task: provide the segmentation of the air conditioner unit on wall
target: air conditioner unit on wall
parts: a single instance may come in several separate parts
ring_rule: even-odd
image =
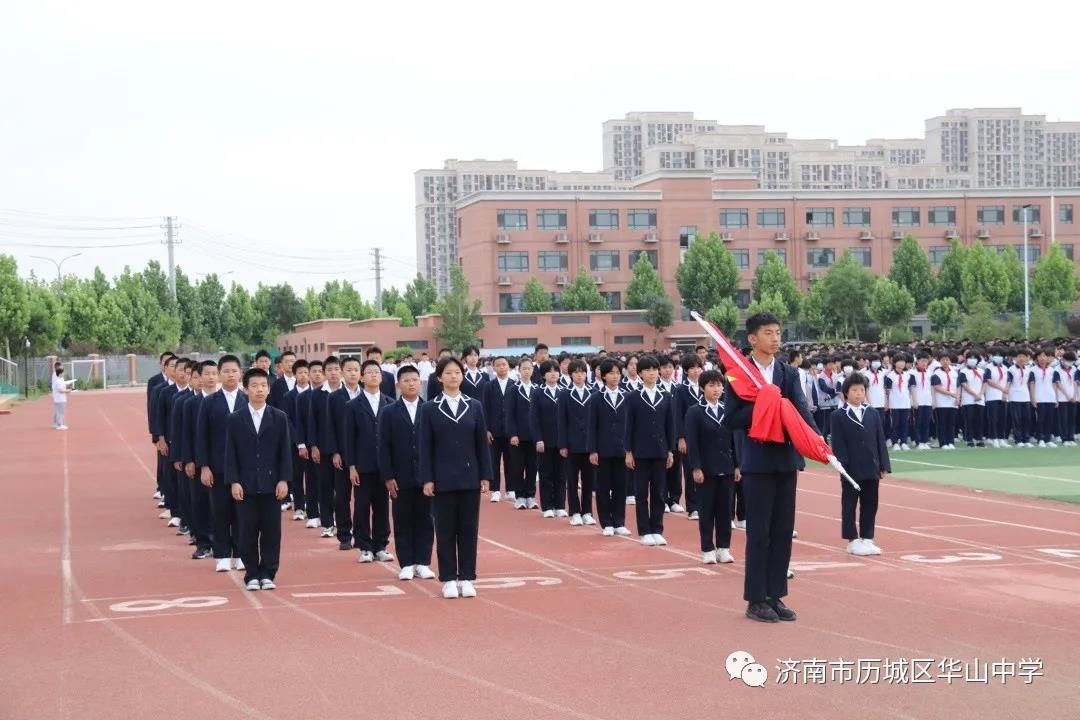
[[[601,234],[597,233],[590,233],[588,239],[589,243],[600,243],[603,239]]]
[[[781,242],[785,242],[789,240],[789,235],[785,232],[777,232],[774,237],[775,241]]]
[[[648,243],[657,243],[659,239],[658,234],[654,232],[650,232],[645,234],[644,241]]]
[[[816,231],[808,231],[805,236],[806,241],[816,241],[820,240],[820,234]]]
[[[555,242],[561,244],[569,242],[569,237],[567,233],[563,232],[555,234]]]
[[[509,244],[511,241],[509,233],[503,232],[497,233],[497,243],[502,244]]]
[[[870,231],[865,230],[860,232],[859,239],[865,241],[870,240],[874,240],[874,234]]]
[[[498,285],[505,286],[513,284],[509,275],[500,275],[497,279]]]
[[[603,276],[601,275],[593,275],[592,278],[595,284],[602,284],[603,282]]]

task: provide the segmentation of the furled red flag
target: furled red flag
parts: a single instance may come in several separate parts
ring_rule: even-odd
[[[754,440],[764,442],[783,442],[788,438],[803,457],[834,467],[856,490],[862,490],[841,465],[824,439],[808,425],[789,399],[782,397],[777,386],[766,383],[757,366],[736,349],[718,328],[695,311],[691,311],[691,315],[707,332],[716,343],[719,356],[723,361],[729,385],[734,392],[745,401],[754,403],[751,425],[747,436]]]

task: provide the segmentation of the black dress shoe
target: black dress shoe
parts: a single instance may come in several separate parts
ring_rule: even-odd
[[[211,550],[206,548],[198,549],[192,554],[192,559],[199,560],[204,559],[211,556],[212,554]]]
[[[778,599],[771,599],[767,601],[768,606],[772,609],[779,620],[784,621],[795,621],[797,617],[796,613],[790,609],[786,607],[782,600]]]
[[[352,545],[350,541],[344,540],[339,542],[339,551],[347,551],[352,549]]]
[[[746,612],[747,617],[760,622],[774,623],[779,622],[779,618],[777,614],[770,605],[764,602],[753,602],[748,605]]]

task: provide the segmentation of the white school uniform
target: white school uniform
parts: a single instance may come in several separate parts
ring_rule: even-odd
[[[953,408],[957,407],[956,398],[950,394],[955,393],[957,386],[957,373],[956,369],[951,367],[948,371],[939,366],[933,375],[939,382],[938,387],[944,390],[951,395],[944,395],[939,392],[933,392],[933,406],[936,408]]]
[[[868,368],[858,371],[867,379],[867,401],[870,406],[879,409],[884,408],[886,392],[884,385],[885,372],[880,369],[875,371]]]
[[[931,407],[935,406],[934,401],[931,380],[933,374],[928,367],[924,372],[917,369],[910,371],[909,378],[909,387],[914,388],[915,392],[914,400],[917,407],[921,407],[926,406]]]
[[[1027,369],[1014,365],[1008,368],[1007,373],[1009,383],[1008,402],[1030,402],[1030,395],[1027,383]]]
[[[960,377],[962,374],[966,388],[977,396],[983,388],[983,371],[978,368],[973,368],[963,367],[958,373],[957,382],[960,383]],[[985,405],[984,396],[977,397],[961,389],[961,393],[960,406],[964,407],[972,405]]]
[[[1060,375],[1058,371],[1048,366],[1045,369],[1037,366],[1028,372],[1027,383],[1034,383],[1034,399],[1036,403],[1056,403],[1056,393],[1055,384],[1060,383]]]
[[[1060,383],[1057,389],[1057,398],[1058,402],[1071,402],[1076,396],[1076,387],[1075,380],[1076,368],[1062,365],[1059,369]]]
[[[984,383],[990,381],[994,382],[1002,386],[1007,388],[1008,378],[1008,373],[1007,368],[1003,365],[994,365],[992,364],[984,369],[982,375]],[[986,402],[1003,400],[1005,395],[1000,391],[987,383],[984,394],[984,398]]]
[[[909,386],[911,375],[911,371],[906,369],[902,372],[898,372],[894,370],[884,374],[890,386],[888,390],[888,398],[890,410],[909,410],[911,407],[911,398]]]

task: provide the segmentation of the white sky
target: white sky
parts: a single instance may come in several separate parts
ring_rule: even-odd
[[[414,171],[450,158],[518,159],[522,167],[561,170],[601,170],[601,122],[633,110],[686,110],[723,123],[762,124],[795,137],[829,137],[853,144],[871,137],[922,137],[924,120],[955,106],[1019,106],[1054,120],[1080,120],[1079,64],[1075,52],[1080,5],[1072,2],[819,2],[815,3],[623,2],[305,3],[3,0],[0,6],[0,209],[65,216],[178,218],[184,226],[177,261],[189,274],[233,270],[223,281],[292,283],[299,291],[338,276],[349,277],[369,299],[374,294],[369,249],[379,245],[387,256],[385,285],[403,286],[415,272]],[[60,258],[74,251],[12,244],[103,244],[161,239],[157,228],[109,234],[63,229],[72,221],[0,213],[0,251],[16,255],[22,271],[52,277],[56,267],[31,255]],[[153,257],[166,261],[163,245],[88,250],[64,265],[65,272],[88,274],[99,264],[110,276]],[[250,245],[265,252],[246,263],[220,258],[195,224],[234,246]]]

